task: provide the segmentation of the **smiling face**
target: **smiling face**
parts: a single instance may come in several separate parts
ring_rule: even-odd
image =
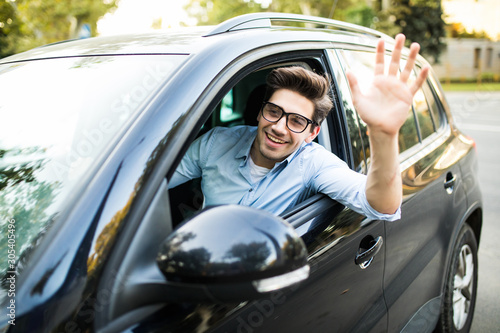
[[[310,143],[316,137],[320,130],[319,126],[312,127],[310,124],[303,133],[295,133],[289,130],[286,125],[286,117],[284,116],[276,123],[272,123],[263,118],[259,113],[257,135],[251,149],[251,157],[256,165],[270,169],[274,167],[275,163],[282,161],[299,148],[304,141]],[[274,93],[268,101],[281,107],[288,113],[296,113],[313,120],[314,106],[313,102],[296,92],[285,89],[281,89],[274,92]]]

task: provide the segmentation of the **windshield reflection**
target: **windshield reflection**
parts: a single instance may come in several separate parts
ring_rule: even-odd
[[[177,276],[181,276],[185,278],[216,278],[235,277],[245,273],[252,273],[264,270],[276,261],[276,253],[269,246],[268,242],[264,239],[261,241],[249,240],[244,242],[241,238],[236,241],[230,246],[213,242],[207,247],[207,239],[203,237],[199,238],[195,232],[178,232],[172,242],[168,252],[164,256],[169,259],[165,262],[165,272]]]
[[[184,60],[186,56],[176,55],[142,55],[138,56],[115,56],[80,57],[40,60],[0,65],[0,89],[2,95],[0,105],[0,252],[8,253],[8,223],[15,220],[15,265],[8,261],[8,255],[0,258],[0,278],[4,281],[6,271],[20,270],[19,262],[24,260],[64,207],[64,203],[77,196],[78,184],[84,184],[91,175],[88,171],[105,157],[105,151],[141,110],[142,105],[151,97]],[[5,295],[0,290],[0,299]]]

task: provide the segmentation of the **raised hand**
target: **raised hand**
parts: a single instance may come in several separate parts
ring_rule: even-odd
[[[414,94],[419,90],[426,78],[429,68],[425,67],[421,70],[416,80],[408,85],[408,81],[415,63],[420,47],[418,43],[413,43],[410,48],[410,53],[403,71],[399,74],[401,55],[405,40],[405,36],[400,34],[395,37],[396,42],[392,55],[387,74],[385,74],[385,66],[384,61],[385,47],[382,39],[377,43],[375,70],[375,75],[371,86],[365,93],[361,92],[355,75],[351,72],[346,73],[351,88],[354,105],[361,119],[368,125],[370,136],[379,134],[384,134],[392,136],[396,136],[407,118]]]

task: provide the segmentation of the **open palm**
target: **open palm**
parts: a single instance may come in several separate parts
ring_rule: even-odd
[[[396,36],[396,41],[387,73],[385,74],[385,67],[384,60],[385,48],[383,39],[379,41],[377,48],[374,80],[369,88],[365,93],[361,92],[356,78],[352,72],[348,72],[347,76],[352,92],[354,105],[361,119],[368,125],[370,133],[378,132],[390,135],[396,135],[408,116],[408,111],[411,105],[413,97],[423,84],[428,73],[429,67],[423,68],[414,82],[408,85],[408,80],[413,69],[420,48],[417,43],[413,43],[410,48],[410,53],[404,69],[398,77],[401,55],[404,46],[405,38],[403,34]]]

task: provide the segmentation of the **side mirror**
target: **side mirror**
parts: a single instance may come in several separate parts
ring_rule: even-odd
[[[177,296],[185,300],[228,302],[239,302],[265,297],[268,293],[291,286],[308,278],[309,274],[309,267],[307,263],[307,251],[303,242],[292,227],[283,220],[267,212],[244,206],[227,205],[207,209],[184,224],[169,236],[162,244],[157,259],[158,266],[172,288],[177,287]]]

